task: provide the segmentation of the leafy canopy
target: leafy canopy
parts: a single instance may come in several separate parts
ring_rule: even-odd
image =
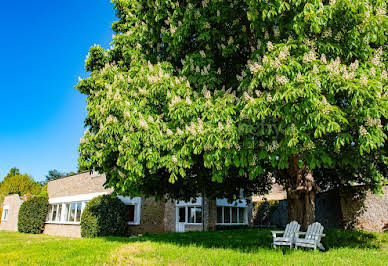
[[[120,193],[156,195],[163,196],[166,192],[176,199],[203,191],[232,198],[238,197],[242,187],[246,195],[265,192],[273,181],[271,173],[276,177],[279,170],[288,168],[290,156],[298,155],[300,167],[305,166],[317,172],[335,169],[345,169],[351,174],[330,180],[323,174],[319,174],[321,184],[346,185],[358,180],[377,188],[385,181],[377,164],[386,170],[387,92],[386,50],[387,30],[386,2],[379,0],[283,1],[279,0],[237,1],[227,0],[151,1],[113,0],[118,20],[111,25],[115,33],[111,48],[106,50],[98,46],[91,46],[85,67],[91,74],[89,78],[79,80],[77,89],[87,95],[88,116],[85,123],[88,128],[80,144],[80,167],[106,172],[108,185]]]

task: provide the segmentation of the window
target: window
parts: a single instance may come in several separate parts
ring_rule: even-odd
[[[247,223],[246,214],[246,208],[244,207],[236,207],[222,206],[218,206],[217,209],[217,223],[220,224],[245,224]]]
[[[179,210],[179,214],[178,212],[179,217],[178,221],[181,222],[183,222],[183,224],[186,220],[186,208],[184,207],[180,207]]]
[[[134,223],[135,221],[135,205],[126,205],[126,210],[127,214],[128,222],[130,222]]]
[[[222,223],[223,221],[223,207],[217,207],[217,223]]]
[[[181,223],[187,223],[191,224],[202,223],[202,209],[201,207],[197,207],[192,206],[188,207],[179,207],[178,210],[178,216],[177,221]]]
[[[3,211],[2,219],[3,221],[7,221],[8,217],[9,208],[8,210],[8,208],[4,208]]]
[[[50,204],[47,219],[48,222],[71,223],[78,223],[80,222],[82,213],[85,207],[87,202],[85,201],[81,202],[61,203],[55,204]]]
[[[224,207],[224,223],[230,223],[230,209],[232,208],[228,207]]]

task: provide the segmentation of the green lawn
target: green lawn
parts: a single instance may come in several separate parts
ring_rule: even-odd
[[[342,265],[346,264],[355,265],[388,265],[388,234],[375,234],[362,232],[335,230],[326,230],[327,237],[322,241],[328,252],[294,250],[286,248],[279,248],[275,250],[271,248],[272,237],[268,229],[246,229],[241,230],[195,233],[174,233],[154,235],[147,235],[137,238],[125,238],[73,239],[40,235],[33,235],[5,232],[0,232],[0,265],[54,265],[58,264],[69,265],[105,265],[128,264],[197,265],[282,265],[287,264],[298,265],[302,264],[315,265]]]

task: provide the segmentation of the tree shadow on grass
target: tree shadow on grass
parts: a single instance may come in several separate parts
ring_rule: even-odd
[[[105,238],[110,241],[116,241],[124,243],[144,242],[147,241],[159,243],[173,244],[179,246],[195,246],[209,248],[231,249],[243,252],[256,252],[261,249],[272,249],[272,235],[270,229],[243,229],[239,230],[233,230],[206,232],[169,233],[144,235],[141,237],[130,238],[114,237]],[[345,248],[380,249],[383,243],[377,239],[376,234],[372,233],[356,231],[334,230],[325,230],[326,237],[321,240],[326,249],[339,248]],[[291,252],[288,248],[282,248],[283,254]],[[388,237],[384,237],[385,241],[388,241]]]

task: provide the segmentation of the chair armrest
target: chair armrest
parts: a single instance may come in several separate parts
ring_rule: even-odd
[[[301,235],[306,235],[306,232],[295,232],[295,236],[298,237]]]
[[[286,231],[271,231],[271,232],[274,238],[275,236],[276,238],[276,234],[282,234]]]

